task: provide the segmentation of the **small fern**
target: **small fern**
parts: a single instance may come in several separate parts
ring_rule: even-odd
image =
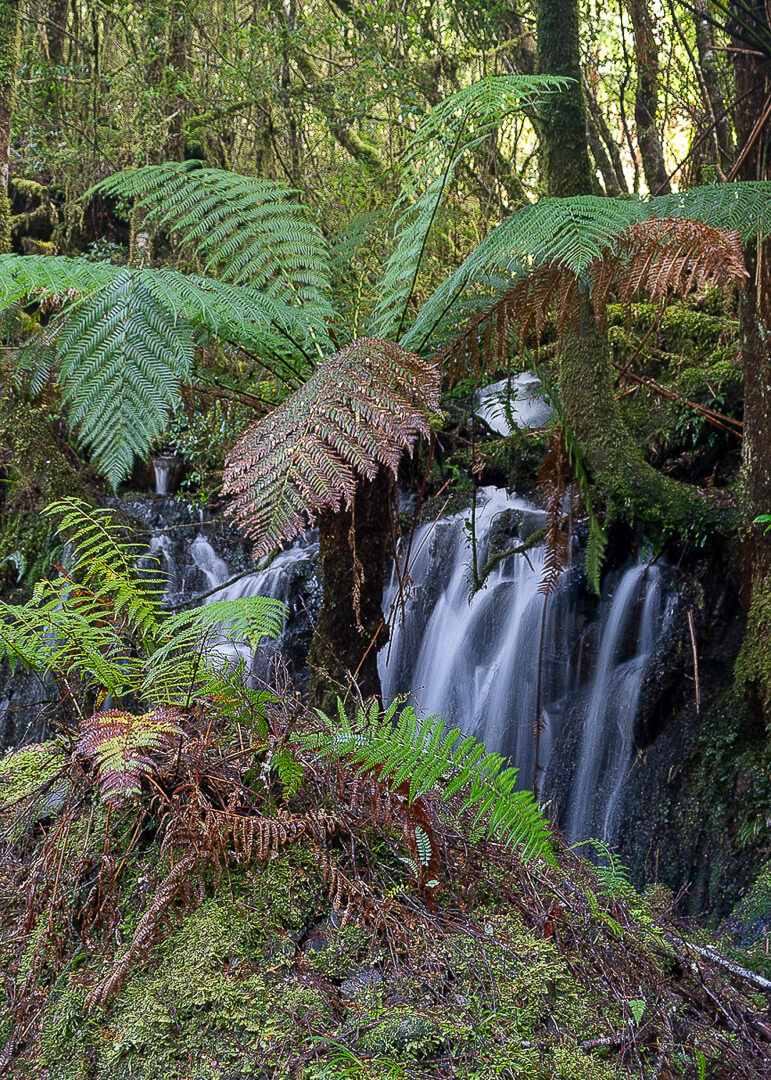
[[[446,730],[442,719],[437,716],[421,719],[411,707],[400,708],[396,701],[381,714],[376,701],[368,710],[360,707],[352,722],[339,703],[339,716],[333,719],[319,712],[326,728],[324,732],[306,738],[307,744],[327,755],[336,755],[365,772],[374,771],[394,789],[406,784],[410,806],[432,790],[445,802],[458,793],[463,793],[461,812],[471,810],[473,824],[484,823],[486,835],[510,846],[519,846],[524,859],[539,857],[551,862],[554,858],[550,841],[551,828],[530,791],[516,790],[517,768],[508,767],[500,755],[488,752],[474,737],[463,735],[460,729]]]
[[[96,713],[84,721],[75,751],[80,757],[96,765],[103,802],[116,808],[140,794],[143,777],[153,774],[157,765],[151,753],[168,749],[174,737],[183,738],[182,716],[176,709],[159,708],[140,716],[114,709]]]

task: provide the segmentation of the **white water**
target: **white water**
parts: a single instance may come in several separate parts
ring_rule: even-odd
[[[532,429],[544,427],[553,418],[553,407],[545,400],[542,383],[534,373],[526,371],[512,377],[510,381],[505,379],[481,389],[474,394],[475,414],[484,420],[496,434],[507,436],[517,429]]]
[[[160,495],[169,495],[177,484],[173,482],[179,478],[180,464],[178,459],[171,455],[164,455],[153,458],[151,462],[154,474],[155,494]]]
[[[581,632],[581,612],[568,574],[547,602],[538,590],[544,560],[541,546],[498,563],[485,588],[469,601],[468,566],[471,554],[467,539],[467,513],[416,530],[407,600],[400,605],[395,570],[384,600],[387,613],[393,604],[391,641],[379,658],[385,700],[410,691],[421,714],[441,714],[448,725],[478,737],[491,749],[510,757],[520,771],[521,786],[531,788],[536,775],[549,788],[549,760],[564,723],[581,724],[576,765],[562,825],[573,840],[599,836],[608,841],[614,838],[624,782],[634,751],[634,728],[644,674],[663,623],[664,593],[660,568],[637,565],[623,573],[613,595],[604,596],[596,620]],[[526,518],[519,531],[524,538],[542,523],[542,513],[526,500],[492,488],[480,494],[486,500],[477,517],[478,562],[484,564],[494,523],[508,510]],[[540,715],[542,722],[536,763],[535,726]],[[580,673],[590,655],[588,682],[580,683]]]
[[[534,729],[540,712],[545,722],[539,745],[539,765],[545,765],[559,728],[570,666],[565,630],[570,621],[566,589],[546,600],[538,591],[543,565],[543,546],[500,562],[489,577],[486,587],[469,601],[468,565],[471,555],[466,539],[467,512],[418,529],[413,542],[412,593],[403,610],[397,605],[393,617],[390,646],[381,652],[380,669],[385,700],[411,690],[422,714],[440,713],[448,724],[478,737],[492,749],[510,756],[520,770],[521,785],[532,788],[536,764]],[[478,562],[486,561],[491,531],[502,513],[512,511],[526,520],[520,530],[525,537],[542,525],[544,514],[526,500],[497,489],[487,489],[479,495],[486,500],[477,515]],[[395,571],[384,604],[387,612],[398,593]],[[539,657],[542,651],[541,686],[539,696]]]
[[[578,758],[564,828],[570,838],[578,840],[591,835],[610,842],[614,837],[619,799],[634,747],[633,734],[643,677],[662,625],[663,599],[660,570],[655,566],[636,565],[625,572],[617,587],[604,622],[597,661],[591,676],[591,693],[581,732]]]
[[[225,584],[233,577],[227,563],[217,553],[205,536],[199,533],[191,544],[190,554],[195,564],[205,576],[209,589],[217,589],[213,594],[204,598],[204,603],[248,597],[262,596],[280,600],[287,605],[291,602],[297,564],[310,562],[317,554],[319,545],[313,543],[299,544],[280,552],[267,568],[235,579],[231,584]],[[214,648],[229,664],[244,660],[246,672],[253,678],[265,679],[273,656],[282,643],[261,644],[255,651],[248,646],[224,641],[214,644]]]

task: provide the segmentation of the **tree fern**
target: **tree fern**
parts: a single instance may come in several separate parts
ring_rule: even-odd
[[[354,719],[350,721],[340,703],[338,717],[332,719],[319,712],[326,727],[326,732],[307,737],[308,744],[326,754],[335,754],[366,771],[374,771],[393,788],[407,785],[409,805],[434,790],[444,802],[460,793],[464,794],[460,812],[471,811],[474,825],[484,823],[487,834],[510,846],[520,846],[524,858],[540,857],[552,862],[551,826],[543,816],[531,792],[516,789],[518,769],[509,767],[500,755],[488,752],[475,738],[463,735],[460,729],[446,730],[442,719],[436,715],[422,720],[411,707],[401,708],[396,701],[381,715],[377,701],[368,709],[359,708]]]
[[[144,455],[165,430],[172,411],[181,404],[180,387],[194,379],[193,350],[206,336],[232,342],[276,360],[274,370],[296,386],[301,378],[302,353],[297,344],[307,333],[303,315],[277,299],[209,279],[170,270],[122,269],[79,259],[0,256],[0,287],[5,307],[29,298],[65,305],[59,316],[17,358],[18,369],[31,373],[31,389],[36,392],[54,372],[60,384],[68,420],[100,469],[115,487],[131,470],[135,455]]]
[[[620,249],[633,226],[651,219],[678,219],[700,221],[722,232],[738,232],[745,241],[756,236],[765,237],[771,234],[771,183],[750,183],[710,185],[680,194],[649,199],[615,199],[586,196],[562,199],[540,199],[536,204],[517,210],[488,235],[459,268],[449,275],[427,300],[402,340],[404,346],[421,352],[439,345],[439,340],[456,332],[452,317],[462,302],[485,308],[496,301],[513,283],[541,267],[565,271],[581,282],[589,268]]]
[[[275,300],[301,306],[306,327],[314,333],[323,348],[328,342],[326,323],[331,314],[329,254],[320,231],[309,221],[305,208],[294,198],[295,192],[283,183],[200,166],[200,162],[169,163],[124,171],[96,185],[86,196],[97,192],[123,199],[135,199],[147,217],[191,250],[201,259],[207,272],[235,285],[244,285]]]
[[[380,287],[381,295],[375,314],[373,333],[378,337],[399,336],[420,268],[428,236],[458,164],[466,152],[478,145],[493,133],[505,118],[563,88],[567,80],[549,76],[488,76],[457,92],[434,107],[423,120],[407,149],[401,192],[394,209],[402,211],[395,224],[396,245],[386,264]]]
[[[417,435],[429,433],[428,412],[438,409],[439,373],[435,365],[421,361],[392,342],[360,338],[321,365],[305,385],[263,419],[248,429],[227,457],[223,491],[235,497],[229,509],[239,526],[255,541],[254,557],[258,558],[305,529],[320,511],[351,504],[360,478],[373,478],[381,465],[395,473],[404,450],[411,447]]]

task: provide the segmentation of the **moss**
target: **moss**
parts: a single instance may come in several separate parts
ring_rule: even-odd
[[[0,758],[0,810],[15,804],[36,790],[48,780],[52,779],[61,769],[65,760],[60,748],[52,742],[28,745],[13,751]]]
[[[771,575],[758,578],[754,584],[744,639],[736,664],[735,673],[739,687],[756,689],[764,703],[771,704]]]

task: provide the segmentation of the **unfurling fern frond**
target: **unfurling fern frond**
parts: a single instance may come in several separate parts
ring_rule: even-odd
[[[151,753],[170,748],[174,737],[183,737],[182,714],[177,710],[166,706],[139,716],[120,710],[109,710],[95,714],[84,722],[75,750],[82,758],[96,765],[103,802],[116,807],[140,793],[143,778],[153,772],[157,766]]]
[[[422,121],[407,150],[402,188],[395,207],[403,208],[395,226],[396,245],[386,264],[381,284],[381,299],[375,313],[374,334],[380,337],[399,336],[420,268],[428,237],[453,175],[463,155],[489,137],[507,117],[527,106],[534,106],[548,96],[565,88],[568,81],[563,77],[542,76],[488,76],[452,95],[434,107]]]
[[[324,239],[291,188],[283,183],[200,166],[200,162],[168,163],[127,170],[97,184],[88,194],[96,192],[124,199],[134,198],[147,217],[203,259],[206,271],[234,285],[246,285],[250,291],[302,307],[307,326],[312,326],[321,343],[327,345],[326,321],[331,313],[329,256]]]
[[[304,530],[321,511],[351,504],[360,477],[372,479],[382,466],[396,473],[403,450],[411,448],[418,434],[429,434],[429,413],[438,409],[439,376],[437,367],[386,341],[360,338],[321,365],[307,383],[270,414],[249,428],[227,457],[223,492],[235,496],[229,511],[241,528],[255,541],[254,558],[258,558]]]
[[[486,834],[507,845],[520,847],[523,859],[539,857],[552,862],[553,856],[550,840],[551,828],[530,791],[516,790],[517,768],[507,767],[504,758],[485,749],[474,737],[463,735],[460,729],[446,730],[442,719],[436,715],[422,720],[411,707],[402,708],[395,702],[382,714],[361,707],[351,722],[340,709],[340,715],[333,719],[319,713],[326,726],[326,732],[305,738],[308,745],[327,755],[336,755],[365,771],[375,771],[380,781],[385,781],[393,788],[407,786],[409,805],[434,790],[443,802],[461,792],[463,796],[461,812],[471,811],[474,824],[484,823]]]

